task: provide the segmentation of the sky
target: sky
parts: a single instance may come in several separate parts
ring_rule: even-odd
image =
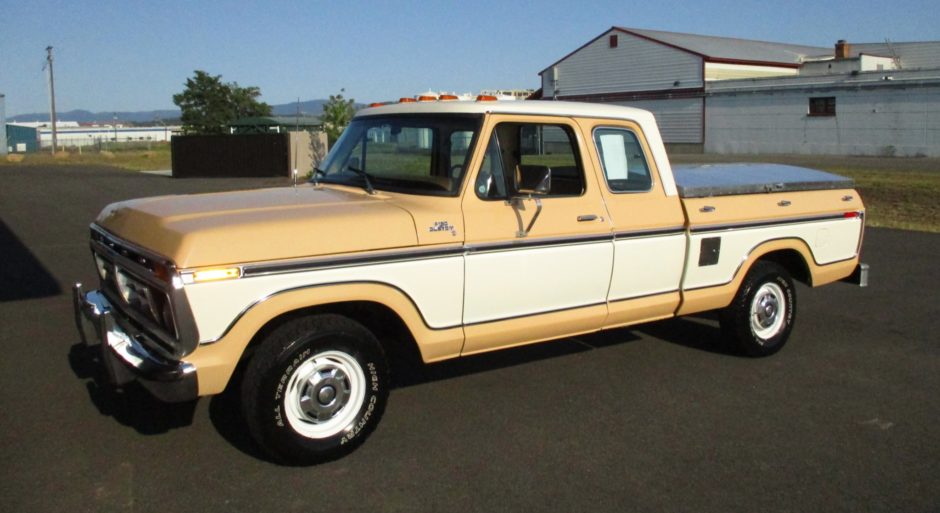
[[[48,111],[48,87],[44,65],[47,46],[53,46],[57,110],[134,111],[175,108],[171,95],[183,91],[185,81],[198,68],[240,85],[260,87],[263,101],[273,104],[324,98],[345,88],[345,96],[363,103],[392,100],[430,90],[475,93],[482,89],[539,88],[538,72],[613,26],[661,30],[829,47],[838,39],[861,42],[940,40],[940,0],[849,1],[795,0],[780,2],[733,0],[656,0],[649,2],[603,1],[384,1],[324,0],[247,2],[198,0],[88,1],[0,0],[0,94],[5,94],[7,116]]]

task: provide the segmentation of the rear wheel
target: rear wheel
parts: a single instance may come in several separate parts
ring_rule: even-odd
[[[773,262],[760,261],[754,264],[746,276],[732,303],[720,313],[721,326],[727,340],[735,348],[748,355],[757,357],[771,355],[780,350],[787,341],[794,324],[796,309],[796,295],[792,279],[784,268]]]
[[[275,329],[262,343],[249,365],[242,384],[242,404],[250,433],[265,451],[279,461],[296,464],[312,464],[337,458],[355,450],[375,428],[384,410],[388,395],[388,369],[380,343],[370,331],[351,319],[336,314],[323,314],[292,320]]]

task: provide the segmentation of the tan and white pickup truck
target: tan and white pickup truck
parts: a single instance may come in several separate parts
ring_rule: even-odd
[[[164,401],[190,400],[239,385],[247,426],[261,447],[277,460],[308,464],[341,456],[360,444],[379,422],[389,394],[391,357],[413,351],[429,362],[716,309],[729,342],[746,355],[765,356],[780,350],[792,330],[796,312],[795,279],[815,287],[843,279],[865,284],[867,267],[859,262],[865,209],[850,180],[813,170],[771,165],[732,165],[672,170],[652,114],[645,111],[609,105],[540,101],[495,102],[482,97],[476,101],[403,102],[360,110],[310,182],[299,186],[239,192],[145,198],[108,205],[91,226],[91,248],[100,278],[98,291],[75,286],[76,319],[86,344],[99,345],[114,384],[140,383]]]

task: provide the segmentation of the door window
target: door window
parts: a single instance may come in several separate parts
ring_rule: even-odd
[[[560,125],[525,123],[500,123],[494,130],[489,142],[482,166],[475,184],[476,194],[483,199],[505,199],[518,192],[525,185],[547,174],[551,185],[546,196],[577,196],[583,194],[585,181],[573,132],[568,126]]]

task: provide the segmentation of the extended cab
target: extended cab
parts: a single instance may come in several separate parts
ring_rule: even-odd
[[[652,114],[619,106],[541,101],[498,102],[478,100],[401,103],[360,110],[310,181],[300,186],[240,192],[146,198],[106,206],[91,227],[91,247],[101,284],[92,292],[75,286],[76,318],[86,344],[99,345],[114,384],[138,381],[162,400],[179,401],[221,393],[237,375],[248,430],[273,457],[301,464],[322,461],[350,452],[375,428],[388,400],[391,357],[412,351],[431,362],[578,334],[717,309],[728,340],[743,353],[759,357],[779,351],[790,335],[796,312],[795,279],[815,287],[847,278],[863,285],[868,268],[859,262],[865,209],[850,180],[813,170],[771,165],[734,165],[672,170]]]

